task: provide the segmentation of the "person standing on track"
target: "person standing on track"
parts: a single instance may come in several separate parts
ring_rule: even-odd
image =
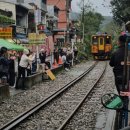
[[[19,84],[18,86],[19,80],[22,76],[22,83],[21,88],[22,90],[26,90],[25,85],[24,84],[26,71],[29,63],[33,61],[35,58],[35,54],[33,54],[32,58],[30,58],[28,57],[29,51],[30,50],[24,49],[23,54],[20,61],[18,69],[18,77],[16,83],[16,87],[14,88],[19,89]]]
[[[7,54],[7,48],[5,47],[1,47],[0,52],[0,78],[2,83],[4,81],[2,79],[6,78],[6,82],[8,82],[8,75],[9,65],[9,61],[6,56]]]
[[[112,55],[110,61],[110,63],[109,63],[112,68],[113,66],[113,70],[115,78],[115,84],[118,92],[119,94],[122,89],[123,74],[123,67],[124,69],[123,65],[120,64],[124,61],[125,53],[125,49],[126,37],[125,35],[123,36],[119,36],[117,46],[118,44],[118,48]]]

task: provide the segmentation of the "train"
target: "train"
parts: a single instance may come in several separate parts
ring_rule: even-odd
[[[91,52],[95,60],[101,60],[99,59],[103,60],[107,60],[111,58],[110,57],[112,49],[112,44],[111,35],[105,34],[98,34],[96,35],[92,35],[91,42]]]

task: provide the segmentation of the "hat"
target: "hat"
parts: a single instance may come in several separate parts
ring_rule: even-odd
[[[41,52],[45,51],[43,48],[39,51]]]
[[[29,55],[29,50],[28,49],[24,49],[23,52],[23,53],[27,55],[28,53]]]

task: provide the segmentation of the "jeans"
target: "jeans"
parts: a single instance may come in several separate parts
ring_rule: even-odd
[[[18,77],[16,83],[16,87],[14,88],[18,89],[19,87],[19,81],[22,76],[22,82],[21,89],[25,89],[24,83],[25,79],[25,76],[26,68],[19,66],[18,71]]]

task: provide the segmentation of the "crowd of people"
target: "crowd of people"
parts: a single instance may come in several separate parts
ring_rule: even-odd
[[[0,81],[1,85],[3,83],[8,83],[10,87],[16,87],[14,88],[18,89],[18,83],[20,78],[22,78],[22,85],[21,89],[25,89],[24,86],[24,80],[26,76],[27,74],[27,76],[31,75],[32,70],[31,69],[33,64],[32,62],[34,61],[35,57],[35,53],[30,52],[28,49],[24,49],[22,56],[18,55],[16,56],[12,54],[6,53],[8,52],[7,48],[3,47],[0,50]],[[16,57],[18,60],[18,70],[16,70]],[[16,80],[16,76],[17,74],[17,78]],[[15,83],[16,81],[16,85]]]
[[[3,47],[1,47],[0,52],[0,83],[8,83],[10,87],[18,89],[26,90],[24,83],[25,77],[28,76],[29,76],[37,72],[39,72],[39,69],[43,73],[48,69],[49,69],[52,67],[49,59],[48,61],[47,58],[46,50],[42,48],[40,51],[39,56],[40,63],[38,63],[37,58],[35,53],[27,49],[24,49],[21,55],[17,55],[9,54],[7,48]],[[75,46],[73,53],[71,48],[55,48],[53,54],[53,65],[55,62],[59,63],[59,59],[61,58],[65,70],[68,71],[72,65],[72,60],[77,59],[78,50]],[[21,85],[19,85],[19,81],[21,78]],[[40,69],[40,65],[43,68],[41,69]],[[16,61],[18,61],[17,63],[16,65]],[[18,87],[21,86],[20,88]],[[17,66],[19,67],[16,67]]]
[[[76,45],[73,50],[69,47],[67,48],[64,47],[59,49],[56,48],[54,51],[54,61],[55,59],[58,64],[59,60],[59,56],[60,57],[62,58],[63,66],[64,64],[64,68],[66,71],[70,71],[69,70],[73,63],[73,61],[76,61],[77,59],[78,51]]]

